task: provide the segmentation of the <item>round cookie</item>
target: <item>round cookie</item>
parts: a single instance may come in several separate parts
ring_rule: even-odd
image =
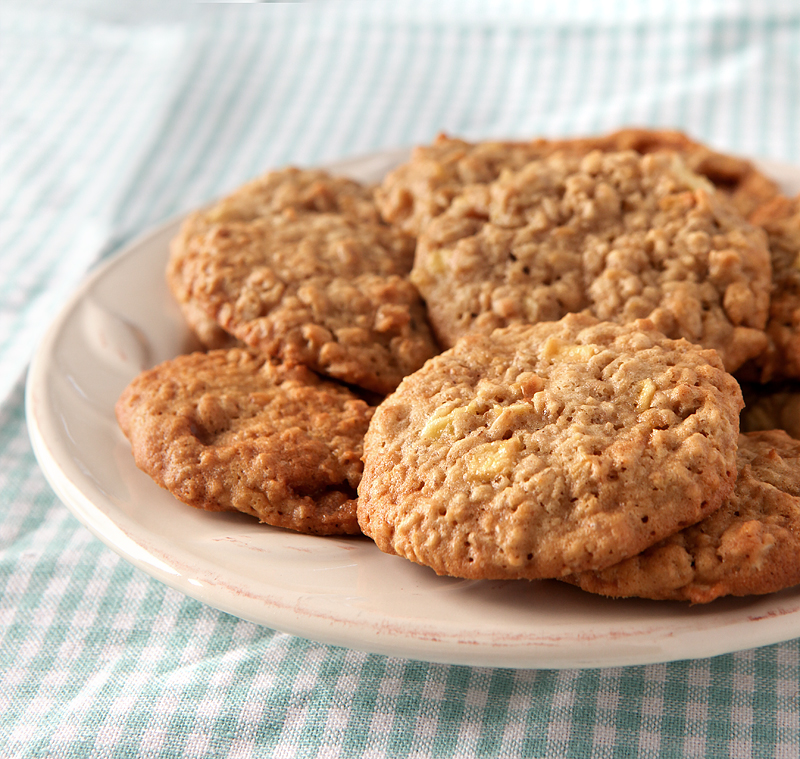
[[[763,382],[790,378],[800,379],[800,195],[792,199],[780,196],[765,205],[752,215],[753,222],[763,227],[767,234],[772,266],[773,288],[766,331],[768,342],[766,349],[742,370],[742,377]]]
[[[475,579],[546,578],[610,566],[714,512],[733,487],[741,394],[735,380],[725,372],[716,353],[680,340],[668,340],[645,320],[627,326],[598,321],[590,316],[572,314],[559,321],[508,327],[490,335],[469,335],[409,377],[377,409],[364,442],[364,472],[359,489],[358,519],[362,529],[383,550],[433,568],[437,573]]]
[[[341,207],[283,202],[281,193],[273,205],[256,203],[246,192],[237,195],[205,215],[190,219],[172,252],[168,275],[179,300],[199,311],[243,343],[279,360],[306,364],[314,370],[378,393],[391,392],[405,375],[415,370],[439,350],[428,325],[424,304],[408,278],[413,256],[414,240],[379,221],[376,209],[361,196],[356,204],[350,193],[339,199],[342,182],[353,191],[350,180],[331,179],[326,197],[335,198]],[[328,186],[323,178],[318,178],[314,186]],[[195,330],[203,330],[203,325],[195,318]]]
[[[485,333],[508,324],[556,320],[567,313],[585,310],[601,319],[624,323],[647,317],[668,337],[685,339],[717,350],[730,372],[763,350],[771,281],[770,262],[764,231],[749,224],[706,180],[689,171],[675,153],[657,152],[641,156],[633,151],[603,153],[596,151],[583,156],[560,152],[503,175],[493,183],[467,186],[446,211],[429,223],[419,238],[411,277],[427,302],[430,321],[441,344],[447,347],[472,330]]]
[[[167,274],[167,281],[187,323],[204,346],[208,348],[223,348],[236,346],[240,342],[227,332],[211,317],[191,300],[190,290],[182,275],[183,259],[192,238],[207,231],[212,225],[230,222],[245,222],[291,209],[302,212],[335,213],[370,224],[379,223],[380,218],[374,202],[372,190],[349,178],[331,175],[323,170],[288,167],[269,172],[245,184],[205,209],[191,213],[184,221],[178,234],[171,243]]]
[[[727,195],[742,215],[747,216],[778,193],[778,186],[747,160],[717,152],[677,131],[668,130],[627,128],[596,137],[555,140],[536,139],[529,141],[482,141],[474,143],[440,134],[432,144],[414,148],[410,160],[389,173],[376,191],[376,200],[384,218],[417,236],[429,221],[446,210],[465,185],[495,181],[504,170],[518,170],[529,162],[549,155],[558,150],[584,154],[595,150],[610,151],[631,150],[644,154],[666,149],[680,153],[691,170],[709,179],[719,191]]]
[[[131,444],[136,464],[164,488],[189,505],[212,511],[237,510],[257,517],[266,524],[314,534],[359,534],[356,513],[356,489],[362,473],[362,443],[374,409],[343,386],[320,379],[305,367],[276,364],[246,350],[234,349],[182,355],[137,376],[116,402],[117,420]]]
[[[687,600],[693,603],[705,603],[726,595],[740,596],[771,593],[800,583],[800,442],[779,430],[741,434],[738,450],[738,476],[733,493],[716,512],[699,523],[669,537],[637,556],[597,573],[586,573],[564,579],[590,592],[616,597],[641,597],[662,600]]]
[[[358,225],[336,214],[299,214],[290,211],[246,223],[223,223],[192,239],[183,261],[183,277],[190,287],[190,298],[228,332],[249,346],[284,361],[301,363],[329,376],[382,394],[392,391],[402,379],[438,352],[420,296],[403,272],[403,250],[396,250],[397,235],[385,227]]]

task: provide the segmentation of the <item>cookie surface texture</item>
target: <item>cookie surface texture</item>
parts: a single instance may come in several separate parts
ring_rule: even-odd
[[[546,140],[533,140],[529,142],[484,141],[473,143],[441,135],[430,145],[423,145],[413,148],[410,160],[388,173],[376,191],[376,201],[383,218],[414,236],[418,235],[432,219],[444,212],[467,184],[494,182],[504,170],[521,168],[529,162],[553,152],[555,144]]]
[[[446,211],[430,222],[419,238],[412,278],[428,304],[429,317],[440,342],[447,347],[472,330],[485,333],[510,324],[556,320],[571,312],[587,311],[600,319],[624,323],[647,317],[665,334],[717,349],[730,372],[765,349],[767,341],[764,333],[771,289],[770,257],[763,230],[749,224],[706,180],[691,172],[674,153],[658,152],[642,156],[633,151],[603,153],[595,150],[584,157],[563,152],[529,163],[519,172],[508,172],[493,183],[467,186]]]
[[[716,354],[683,341],[670,341],[645,321],[623,326],[571,314],[561,321],[505,328],[490,336],[470,335],[408,378],[378,407],[365,440],[365,470],[359,490],[358,518],[363,530],[383,550],[433,568],[439,574],[478,579],[561,577],[584,568],[610,566],[715,511],[733,486],[741,395],[737,382],[724,371]]]
[[[239,342],[191,299],[190,286],[184,281],[182,269],[184,257],[192,238],[207,231],[215,224],[231,222],[246,222],[291,209],[302,212],[324,212],[341,214],[370,223],[378,223],[379,217],[370,189],[348,178],[332,176],[323,170],[288,167],[280,170],[269,172],[245,184],[205,209],[189,214],[170,246],[170,257],[167,269],[167,281],[187,323],[204,346],[208,348],[234,347]]]
[[[766,333],[769,341],[765,350],[745,369],[744,375],[762,382],[785,379],[800,379],[800,196],[791,199],[781,196],[761,208],[752,215],[753,221],[763,227],[767,233],[772,267],[773,287]]]
[[[237,510],[257,517],[266,524],[314,534],[357,534],[356,489],[362,473],[362,443],[373,409],[347,389],[332,382],[322,380],[304,367],[275,364],[246,350],[232,349],[182,355],[137,376],[123,393],[115,407],[119,424],[131,443],[136,464],[164,488],[189,505],[212,511]]]
[[[791,438],[782,430],[741,434],[737,455],[738,476],[733,493],[715,513],[699,523],[665,539],[642,554],[598,573],[588,573],[569,580],[589,591],[615,597],[641,597],[662,600],[686,600],[696,603],[706,603],[726,594],[738,596],[771,593],[800,583],[800,441]]]
[[[391,392],[401,379],[438,351],[420,296],[408,278],[414,250],[414,240],[381,222],[367,189],[342,178],[320,176],[320,172],[292,172],[280,172],[283,182],[270,175],[252,192],[238,192],[206,213],[188,220],[172,252],[167,276],[179,301],[200,312],[242,343],[280,360],[305,364],[326,375],[381,393]],[[311,200],[303,193],[285,190],[295,182],[306,188]],[[203,328],[195,316],[195,331]],[[276,191],[271,203],[269,189]]]
[[[562,141],[560,147],[587,152],[594,149],[599,149],[607,152],[625,150],[633,150],[642,155],[663,150],[678,152],[690,170],[707,178],[722,193],[726,195],[741,214],[747,218],[763,205],[780,194],[778,184],[764,173],[750,160],[737,156],[719,152],[679,131],[669,130],[634,128],[624,128],[606,135]]]
[[[691,170],[709,179],[719,191],[728,196],[738,210],[746,217],[778,194],[778,186],[748,160],[718,152],[678,131],[629,128],[594,137],[557,140],[535,139],[528,141],[480,141],[475,143],[441,134],[432,144],[415,147],[409,160],[388,174],[376,192],[378,205],[384,218],[417,236],[431,220],[446,210],[465,185],[491,182],[498,178],[503,170],[518,170],[527,163],[559,151],[585,154],[594,150],[609,152],[632,150],[640,154],[669,150],[680,153]]]

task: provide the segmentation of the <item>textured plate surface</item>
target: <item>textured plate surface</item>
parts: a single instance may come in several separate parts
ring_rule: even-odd
[[[190,337],[163,281],[168,245],[180,222],[174,221],[147,233],[96,271],[73,296],[40,344],[29,374],[26,399],[28,423],[34,450],[48,481],[73,514],[104,543],[148,574],[191,597],[245,619],[314,640],[384,654],[445,663],[523,668],[579,668],[642,664],[710,656],[783,641],[800,635],[800,588],[764,597],[720,600],[698,608],[678,603],[604,599],[556,582],[471,581],[443,578],[400,558],[384,555],[366,538],[339,539],[299,535],[260,525],[245,516],[200,512],[173,499],[135,467],[128,444],[115,422],[113,407],[120,392],[138,372],[190,348]],[[342,162],[331,168],[365,181],[376,181],[406,154],[400,150]],[[792,195],[800,190],[800,168],[770,164],[764,166]]]

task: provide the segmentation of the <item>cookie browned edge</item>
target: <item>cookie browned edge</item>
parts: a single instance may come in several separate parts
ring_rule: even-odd
[[[768,594],[800,584],[800,443],[780,429],[741,434],[738,451],[738,476],[734,491],[719,510],[701,522],[662,541],[637,556],[599,572],[585,573],[562,579],[592,593],[619,598],[628,597],[708,603],[720,597]]]
[[[446,209],[465,184],[491,182],[505,169],[517,170],[532,160],[544,157],[556,151],[587,153],[597,149],[605,151],[633,150],[641,154],[664,150],[679,152],[691,170],[708,178],[718,190],[728,196],[741,214],[746,217],[779,194],[779,186],[750,160],[715,150],[677,130],[630,127],[602,135],[558,139],[536,138],[529,140],[486,140],[473,142],[441,133],[431,144],[415,146],[409,160],[388,173],[376,191],[376,200],[384,219],[415,235],[419,234],[429,221]]]
[[[762,353],[743,367],[737,375],[749,381],[766,382],[785,379],[800,379],[800,195],[793,198],[778,196],[758,209],[751,217],[752,222],[766,230],[771,259],[773,287],[767,324],[765,330],[769,343]]]
[[[115,411],[120,427],[130,442],[136,465],[162,487],[190,506],[209,511],[240,511],[256,517],[264,523],[312,534],[359,534],[356,513],[356,489],[362,473],[362,444],[373,408],[342,385],[318,377],[304,367],[274,363],[248,350],[234,349],[180,355],[134,377],[117,402]]]
[[[669,341],[645,319],[632,326],[601,323],[589,316],[571,314],[559,322],[505,328],[488,336],[470,335],[408,377],[378,408],[365,439],[365,471],[359,490],[358,516],[363,530],[384,551],[430,567],[439,574],[476,579],[532,579],[561,576],[577,565],[607,566],[619,562],[621,555],[638,553],[635,545],[645,546],[714,512],[732,489],[735,476],[735,457],[741,394],[734,379],[725,372],[716,353],[682,341]],[[476,387],[485,380],[483,371],[469,362],[469,354],[483,357],[482,366],[506,366],[496,355],[496,345],[512,339],[522,355],[530,349],[525,342],[534,331],[546,354],[550,352],[550,339],[561,331],[586,328],[626,335],[636,342],[637,356],[649,337],[666,342],[683,356],[691,353],[698,363],[696,379],[703,387],[693,387],[695,372],[668,369],[668,376],[675,379],[675,398],[671,391],[650,410],[651,395],[646,376],[634,405],[648,414],[641,431],[621,431],[607,467],[597,464],[598,472],[608,472],[603,497],[615,503],[606,527],[611,537],[608,545],[601,539],[583,542],[570,536],[564,556],[544,556],[536,542],[515,540],[510,556],[485,559],[485,551],[497,550],[503,520],[518,520],[517,507],[505,508],[492,535],[481,527],[468,536],[465,550],[458,540],[465,527],[484,513],[484,508],[470,505],[469,488],[456,500],[445,487],[453,459],[464,462],[470,455],[458,434],[451,442],[448,418],[429,417],[417,402],[428,398],[435,414],[455,403],[456,412],[474,396],[457,389],[464,384]],[[691,416],[702,409],[702,415],[679,433],[691,436],[675,462],[651,466],[647,488],[653,488],[675,508],[662,515],[649,500],[628,499],[637,509],[620,508],[618,497],[628,493],[632,477],[639,483],[631,465],[639,461],[639,445],[648,445],[647,423],[655,425],[649,435],[657,435],[672,450],[665,433],[656,432],[662,421],[662,403],[666,411],[677,404]],[[523,372],[512,385],[531,403],[548,384],[516,356],[513,361],[514,372]],[[441,445],[444,480],[438,474],[440,456],[428,457],[428,430],[445,430]],[[670,472],[677,461],[685,468],[686,484],[680,485]],[[698,394],[708,391],[710,397],[697,408]],[[492,445],[510,446],[515,440],[504,437]],[[529,508],[544,508],[545,501],[534,500]],[[518,513],[528,523],[528,505]],[[709,458],[700,455],[707,443]],[[633,446],[623,455],[621,444]],[[437,434],[430,445],[440,445]],[[500,459],[506,449],[496,451]]]

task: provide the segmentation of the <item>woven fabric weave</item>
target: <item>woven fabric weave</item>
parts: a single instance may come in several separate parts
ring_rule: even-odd
[[[84,2],[4,3],[0,9],[0,658],[0,756],[37,758],[110,757],[583,757],[796,757],[800,751],[800,647],[796,640],[710,659],[608,669],[518,671],[423,663],[328,646],[253,625],[180,595],[123,561],[82,527],[48,487],[33,457],[24,418],[23,380],[26,367],[45,328],[93,265],[157,222],[197,206],[273,166],[307,165],[430,141],[440,131],[468,138],[584,135],[628,125],[676,128],[723,151],[800,164],[800,10],[793,1],[720,0],[637,2],[470,0],[213,5]]]

